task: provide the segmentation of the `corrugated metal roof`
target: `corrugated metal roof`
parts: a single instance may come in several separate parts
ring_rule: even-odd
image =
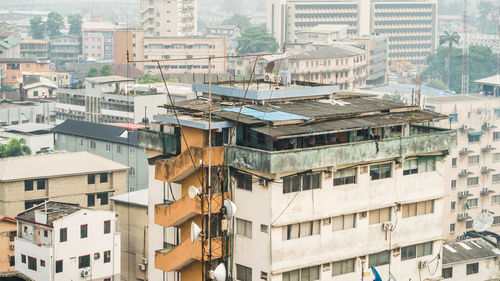
[[[500,250],[499,250],[484,240],[480,238],[475,238],[456,242],[448,243],[443,247],[443,266],[447,265],[475,260],[483,259],[492,258],[500,256]]]
[[[308,51],[295,55],[289,57],[290,60],[296,60],[317,59],[340,58],[362,55],[367,53],[366,51],[360,48],[347,44],[337,43],[336,45],[335,43],[332,45],[323,47],[309,51]]]
[[[53,125],[38,123],[21,123],[23,124],[12,125],[4,127],[2,128],[6,131],[15,131],[25,133],[30,133],[40,131],[49,131],[54,127]]]
[[[500,74],[498,74],[489,77],[473,81],[477,84],[480,84],[496,86],[500,86]]]
[[[140,190],[127,193],[125,193],[115,196],[111,197],[111,200],[122,203],[127,204],[137,205],[145,207],[149,206],[148,205],[148,189],[144,189]]]

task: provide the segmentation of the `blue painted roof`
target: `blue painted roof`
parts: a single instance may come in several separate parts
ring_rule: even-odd
[[[277,121],[300,120],[307,120],[311,119],[310,117],[279,111],[266,112],[249,108],[244,106],[241,110],[241,114],[253,117],[262,120],[275,122]],[[239,113],[240,108],[229,108],[227,109],[222,109],[222,111]]]

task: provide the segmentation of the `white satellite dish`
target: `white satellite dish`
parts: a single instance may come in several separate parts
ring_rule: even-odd
[[[227,219],[231,219],[235,214],[237,210],[236,206],[235,205],[231,200],[227,199],[225,199],[223,204],[225,209],[225,216]]]
[[[487,212],[481,212],[473,221],[473,227],[476,232],[483,232],[489,229],[493,223],[494,219],[493,215],[491,213]]]
[[[190,186],[188,189],[188,196],[192,199],[193,199],[197,196],[201,195],[202,193],[201,188],[197,188],[193,186]]]
[[[218,281],[225,281],[226,279],[226,269],[224,264],[222,263],[215,268],[215,270],[211,270],[209,271],[209,275],[210,279]]]
[[[196,223],[192,222],[191,225],[191,232],[190,234],[191,238],[191,242],[194,243],[201,235],[201,229]]]

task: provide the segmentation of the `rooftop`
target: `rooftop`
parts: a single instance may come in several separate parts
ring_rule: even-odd
[[[128,131],[125,127],[116,125],[95,123],[91,122],[76,120],[67,119],[53,129],[53,132],[60,134],[66,134],[105,141],[133,146],[138,146],[138,134],[137,130]],[[127,135],[123,133],[128,132]]]
[[[477,80],[473,81],[477,84],[495,86],[500,86],[500,74],[496,74],[498,75],[489,76],[491,77],[484,78]]]
[[[472,102],[477,102],[489,100],[498,100],[498,98],[491,96],[487,96],[479,94],[456,94],[454,95],[440,96],[428,97],[426,101],[427,104],[444,103],[457,103],[461,102],[465,103]]]
[[[320,48],[293,55],[288,58],[291,60],[298,60],[315,59],[338,58],[350,57],[364,54],[367,52],[360,48],[353,46],[349,44],[337,43],[332,43],[332,45],[321,47]]]
[[[38,123],[21,123],[23,124],[12,125],[4,127],[3,128],[5,131],[10,132],[16,133],[31,134],[39,134],[43,133],[47,134],[51,132],[49,131],[55,126],[46,124]]]
[[[20,213],[16,217],[16,219],[36,223],[41,223],[45,225],[52,226],[54,221],[77,212],[81,210],[86,208],[81,207],[77,204],[63,203],[61,202],[47,201],[44,203],[42,203]]]
[[[34,155],[14,157],[9,157],[0,159],[0,182],[17,181],[29,179],[58,177],[63,176],[78,175],[105,172],[127,170],[127,166],[118,163],[88,152],[64,152],[45,153]]]
[[[11,48],[19,44],[21,41],[19,38],[13,35],[12,35],[0,41],[0,47],[7,49]]]
[[[482,259],[495,258],[500,256],[500,250],[496,248],[484,240],[480,238],[470,239],[461,241],[444,244],[443,249],[443,267],[449,265]]]
[[[0,58],[0,63],[37,63],[38,61],[37,59],[33,58]]]
[[[407,95],[411,95],[415,91],[416,85],[414,84],[403,84],[397,83],[395,84],[389,84],[385,86],[368,89],[368,91],[374,92],[385,93],[391,94],[396,93]],[[452,95],[451,91],[437,89],[424,86],[422,86],[421,91],[422,95],[427,96],[443,96]]]
[[[111,197],[111,201],[112,200],[116,202],[144,207],[148,207],[148,189],[144,189],[140,190],[127,193],[125,193],[115,196]]]
[[[5,215],[0,215],[0,221],[5,221],[13,223],[16,223],[17,222],[16,219]]]
[[[86,81],[87,82],[99,84],[112,83],[119,82],[136,81],[133,79],[121,76],[115,75],[111,75],[109,76],[103,76],[87,78],[85,79]]]

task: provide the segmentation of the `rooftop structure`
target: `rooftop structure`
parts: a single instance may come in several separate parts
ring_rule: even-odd
[[[41,100],[40,102],[30,101],[18,102],[14,102],[7,100],[0,100],[0,125],[14,125],[24,123],[32,123],[55,124],[55,110],[56,106],[55,102],[51,101],[47,101]]]
[[[51,132],[53,125],[46,124],[40,123],[23,123],[21,124],[13,125],[2,127],[0,129],[0,143],[8,143],[12,138],[21,139],[21,138],[25,140],[27,145],[30,149],[32,154],[41,153],[39,152],[53,150],[53,136]]]
[[[481,86],[484,94],[499,97],[500,95],[500,74],[496,74],[498,75],[495,75],[477,80],[473,82]]]

